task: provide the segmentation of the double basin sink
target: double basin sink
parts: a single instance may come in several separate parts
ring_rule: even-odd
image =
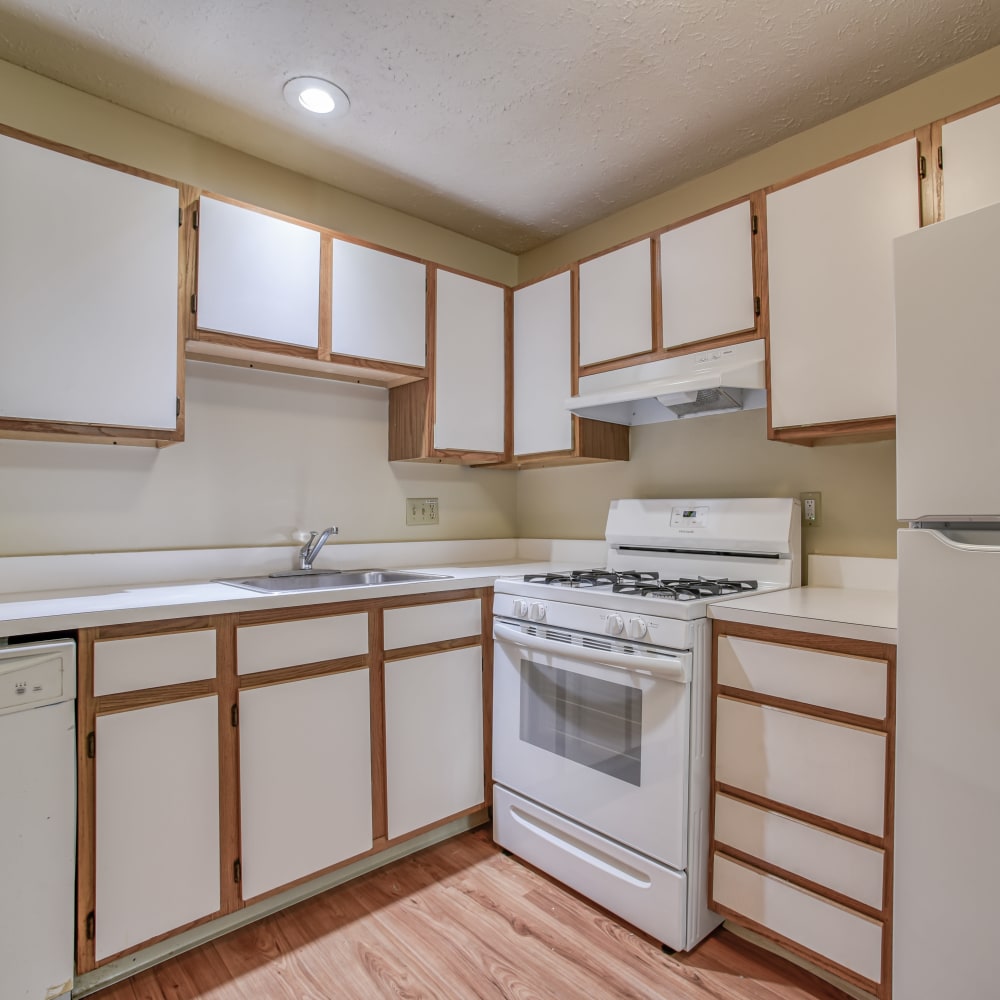
[[[452,579],[449,576],[379,569],[341,570],[313,570],[291,571],[238,579],[222,579],[213,581],[265,594],[276,594],[375,586],[389,584]]]

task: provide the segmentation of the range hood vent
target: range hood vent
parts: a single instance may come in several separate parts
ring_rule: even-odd
[[[579,381],[579,394],[566,400],[565,408],[583,417],[625,425],[643,424],[710,414],[760,408],[766,405],[764,351],[763,340],[755,340],[709,351],[676,357],[582,377]]]

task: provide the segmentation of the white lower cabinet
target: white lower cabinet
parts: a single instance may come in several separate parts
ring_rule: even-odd
[[[360,669],[243,690],[239,697],[242,896],[246,900],[318,872],[372,848],[372,804],[369,670]]]
[[[98,962],[220,910],[219,768],[218,702],[215,695],[100,716],[96,719],[96,903],[94,912],[95,956]]]
[[[385,673],[388,834],[390,840],[481,804],[485,797],[484,782],[482,651],[479,645],[386,662]]]

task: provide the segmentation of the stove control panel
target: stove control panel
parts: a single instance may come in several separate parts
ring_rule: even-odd
[[[545,604],[538,602],[532,602],[530,609],[530,618],[536,621],[544,621],[546,616],[546,608]]]
[[[670,528],[688,529],[704,526],[708,518],[709,506],[693,506],[691,507],[675,507],[671,509]]]
[[[529,601],[522,599],[515,599],[513,602],[513,613],[516,617],[524,619],[529,619],[540,622],[545,620],[546,616],[546,606],[543,602]]]
[[[648,632],[648,627],[646,621],[640,617],[633,617],[629,619],[629,634],[632,639],[642,639],[646,637]]]
[[[513,603],[513,610],[515,615],[519,618],[527,618],[529,613],[529,602],[521,599],[516,599]]]
[[[611,614],[607,616],[606,631],[612,635],[620,635],[623,633],[625,626],[622,616],[617,614]]]

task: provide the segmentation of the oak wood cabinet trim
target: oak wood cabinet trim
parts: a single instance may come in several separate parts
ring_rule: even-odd
[[[186,682],[99,696],[94,699],[96,715],[100,716],[125,712],[171,703],[195,699],[217,694],[217,679]]]
[[[727,918],[813,963],[817,966],[868,992],[880,999],[890,996],[876,983],[818,953],[813,951],[730,909],[713,901],[710,905],[714,911]]]
[[[179,403],[174,430],[64,421],[50,421],[26,418],[0,417],[0,436],[13,439],[45,441],[163,447],[184,441],[185,383],[184,359],[185,343],[192,326],[188,304],[193,282],[196,240],[188,208],[198,197],[197,189],[175,180],[4,125],[0,123],[0,135],[122,173],[177,189],[179,214],[177,287],[178,291],[178,310],[176,396]]]
[[[824,721],[839,723],[857,728],[884,734],[891,728],[888,721],[868,716],[850,713],[795,700],[720,684],[718,688],[718,696],[755,705],[766,706]]]
[[[386,840],[385,847],[391,847],[409,840],[413,838],[464,817],[472,815],[483,810],[486,804],[482,802],[444,818],[406,832],[394,838]]]
[[[371,359],[332,351],[323,359],[334,363],[356,368],[361,371],[384,372],[412,378],[427,378],[429,373],[429,366],[420,367],[402,363]]]
[[[371,753],[372,810],[372,831],[373,841],[385,841],[388,829],[388,796],[385,704],[384,610],[378,607],[369,614],[369,670],[370,692],[369,696],[371,720],[370,727]]]
[[[79,631],[77,658],[77,839],[75,966],[78,974],[96,969],[94,936],[89,936],[89,916],[96,908],[96,802],[95,760],[88,755],[89,734],[96,731],[96,713],[93,693],[94,687],[94,643],[97,629],[85,629]]]
[[[318,360],[318,352],[304,346],[230,333],[223,333],[195,328],[191,339],[198,343],[212,344],[227,348],[254,350],[283,358],[310,360]]]
[[[199,616],[115,625],[101,626],[86,631],[95,642],[131,638],[150,637],[165,634],[210,630],[215,627],[211,616]]]
[[[395,648],[385,651],[384,658],[387,662],[414,658],[436,653],[477,646],[484,645],[483,635],[475,635],[425,643],[412,646]]]
[[[492,755],[493,680],[493,670],[494,666],[492,633],[493,621],[492,596],[493,590],[484,592],[481,605],[482,671],[483,732],[484,740],[484,796],[486,806],[491,808],[493,800]]]
[[[894,644],[831,636],[780,628],[717,620],[713,624],[713,638],[725,635],[784,645],[795,646],[831,653],[839,653],[851,657],[894,662],[896,649]],[[717,669],[717,661],[713,659],[713,668]]]
[[[360,599],[328,604],[285,607],[238,613],[236,617],[237,628],[251,627],[261,625],[283,623],[315,618],[332,617],[368,612],[373,606],[379,606],[383,603],[376,599]]]
[[[839,441],[849,441],[853,443],[859,443],[891,440],[895,438],[896,426],[896,416],[887,416],[774,429],[772,425],[771,440],[808,446],[835,443]]]
[[[726,856],[733,860],[766,873],[847,908],[858,912],[874,920],[884,921],[887,912],[885,908],[880,910],[850,896],[813,881],[749,853],[717,840],[715,846],[715,853]]]
[[[352,656],[325,660],[239,675],[238,680],[238,687],[240,691],[280,684],[367,668],[369,664],[369,653]]]
[[[386,610],[397,608],[465,601],[475,599],[491,600],[493,591],[491,587],[416,594],[378,600],[378,605]]]
[[[217,645],[217,678],[219,715],[220,859],[220,890],[221,912],[232,913],[241,907],[239,887],[233,876],[234,865],[241,855],[240,779],[239,770],[239,728],[232,723],[238,718],[238,683],[236,659],[236,631],[234,614],[215,618]]]

